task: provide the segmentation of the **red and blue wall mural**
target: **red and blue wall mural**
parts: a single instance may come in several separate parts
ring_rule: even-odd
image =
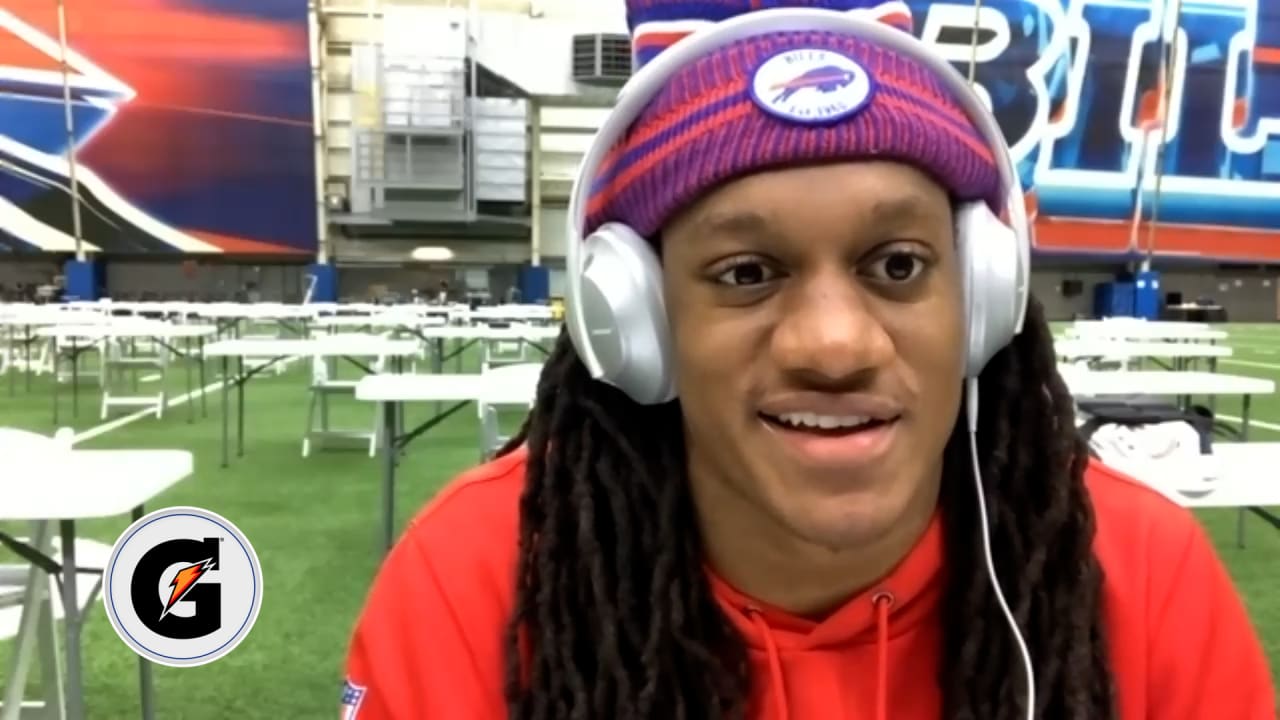
[[[986,93],[1016,156],[1036,222],[1036,248],[1043,253],[1064,252],[1121,256],[1145,255],[1154,217],[1154,254],[1220,260],[1280,261],[1280,0],[983,0],[979,21],[976,79]],[[968,73],[975,16],[972,3],[954,4],[908,0],[916,35],[938,47],[963,72]]]
[[[317,240],[310,55],[306,0],[65,0],[67,49],[65,85],[55,0],[5,0],[0,7],[0,253],[73,252],[74,226],[71,200],[72,175],[80,197],[81,235],[90,251],[107,256],[207,254],[308,255],[315,253]],[[66,126],[64,97],[70,97],[71,134]],[[75,166],[67,160],[68,144],[74,147]]]
[[[998,117],[1018,161],[1036,223],[1037,251],[1122,257],[1143,255],[1152,236],[1156,256],[1280,262],[1280,0],[983,0],[980,13],[975,77]],[[316,243],[315,188],[306,0],[67,0],[70,83],[83,237],[102,253],[314,253]],[[0,252],[68,251],[72,232],[56,9],[54,0],[6,0],[0,10]],[[893,0],[911,14],[914,30],[967,73],[974,20],[973,3]],[[1171,51],[1175,60],[1165,74],[1163,56]]]

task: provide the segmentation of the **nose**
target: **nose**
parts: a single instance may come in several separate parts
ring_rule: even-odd
[[[836,268],[796,282],[784,300],[782,313],[771,339],[771,352],[782,371],[811,383],[834,386],[853,383],[890,363],[895,353],[893,341],[873,310],[873,299],[847,268]]]

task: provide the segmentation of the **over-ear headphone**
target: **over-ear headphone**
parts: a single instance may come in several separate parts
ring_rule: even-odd
[[[967,350],[965,378],[975,380],[992,357],[1022,330],[1029,293],[1030,233],[1020,179],[997,121],[962,75],[928,46],[906,32],[858,15],[825,9],[803,8],[771,8],[742,14],[695,32],[672,45],[633,75],[619,93],[615,105],[583,156],[571,193],[568,217],[565,320],[576,350],[593,377],[617,387],[639,404],[658,404],[676,397],[672,341],[665,307],[660,263],[650,242],[623,223],[606,223],[584,238],[588,196],[605,156],[676,72],[701,57],[730,44],[759,35],[799,31],[828,32],[856,36],[917,61],[933,72],[954,96],[989,146],[1000,173],[1006,223],[982,201],[968,202],[956,210],[956,236],[966,304]]]

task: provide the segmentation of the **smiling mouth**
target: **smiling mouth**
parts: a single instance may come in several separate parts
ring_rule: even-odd
[[[887,418],[849,415],[821,415],[810,413],[790,413],[775,415],[761,413],[759,417],[767,430],[779,441],[788,454],[808,467],[844,470],[882,460],[893,445],[900,415]]]
[[[814,413],[788,413],[780,415],[771,415],[759,412],[759,417],[765,422],[773,427],[794,432],[800,432],[829,437],[839,437],[872,430],[894,422],[897,418],[883,419],[866,416],[841,415],[821,415]]]

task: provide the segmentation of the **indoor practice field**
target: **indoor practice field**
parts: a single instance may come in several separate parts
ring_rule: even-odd
[[[565,0],[0,0],[0,720],[1280,720],[1280,1]]]
[[[220,467],[220,393],[214,389],[193,404],[194,420],[189,422],[187,404],[172,405],[163,419],[143,417],[122,423],[128,412],[116,411],[104,432],[98,415],[96,382],[82,380],[78,417],[72,417],[71,398],[64,388],[60,400],[61,424],[89,437],[77,443],[77,448],[189,449],[195,456],[194,475],[157,499],[153,506],[194,505],[214,510],[236,523],[252,541],[263,564],[265,591],[257,628],[235,652],[212,665],[180,670],[155,666],[156,704],[159,717],[201,720],[333,717],[348,635],[381,555],[378,543],[380,457],[370,458],[365,448],[317,450],[305,459],[299,453],[307,409],[306,374],[299,363],[280,374],[265,372],[246,385],[245,456],[233,455],[229,468]],[[1273,676],[1280,674],[1280,532],[1248,515],[1246,548],[1235,545],[1237,510],[1197,510],[1243,596],[1270,658]],[[456,473],[478,462],[476,413],[465,408],[409,446],[398,473],[397,530]],[[86,623],[84,639],[85,687],[88,717],[107,719],[138,717],[139,704],[136,678],[137,657],[113,633],[99,602]],[[1219,371],[1280,381],[1280,324],[1227,324],[1234,355],[1219,361]],[[29,389],[23,376],[0,376],[0,425],[51,433],[53,398],[48,375],[32,376]],[[1252,440],[1280,441],[1280,395],[1255,397],[1252,409]],[[334,424],[369,425],[374,421],[371,405],[347,399],[336,401]],[[128,524],[128,519],[80,524],[78,534],[110,545]],[[1239,400],[1224,398],[1216,404],[1219,416],[1231,421],[1239,412]],[[175,397],[186,392],[183,372],[171,370],[168,382]],[[10,658],[10,642],[0,640],[0,678]],[[501,424],[509,432],[519,425],[519,415],[507,414]],[[410,405],[409,423],[432,408]],[[208,362],[209,384],[215,389],[216,362]],[[1258,468],[1260,482],[1275,472],[1275,468]],[[464,359],[467,368],[480,362],[473,356]]]

